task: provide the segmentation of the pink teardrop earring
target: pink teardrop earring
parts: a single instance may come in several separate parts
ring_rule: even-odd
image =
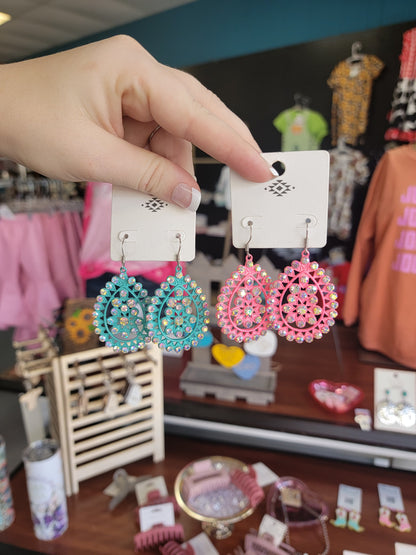
[[[318,263],[310,260],[310,254],[308,250],[308,241],[310,218],[305,219],[306,228],[305,247],[302,253],[300,261],[296,260],[281,273],[270,289],[270,302],[273,306],[272,323],[272,328],[276,330],[281,337],[285,337],[288,341],[305,342],[310,343],[315,339],[321,339],[335,323],[338,305],[335,287],[323,268],[319,267]]]
[[[272,296],[269,291],[271,279],[265,271],[261,269],[260,265],[253,263],[253,258],[249,251],[249,247],[252,237],[253,221],[248,221],[250,235],[245,247],[245,265],[240,265],[221,289],[216,307],[218,324],[224,334],[230,339],[240,343],[259,339],[264,334],[270,326],[270,317],[271,307],[269,303]]]

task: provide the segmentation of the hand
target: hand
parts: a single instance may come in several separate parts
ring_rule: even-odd
[[[192,143],[250,180],[263,183],[272,177],[271,169],[261,155],[260,150],[244,123],[223,104],[216,96],[188,74],[160,64],[135,40],[126,36],[115,37],[49,56],[7,65],[0,67],[0,101],[2,108],[2,121],[0,127],[0,153],[46,176],[73,181],[102,181],[143,191],[195,211],[201,197],[193,174]],[[148,144],[148,138],[156,127],[161,126]]]

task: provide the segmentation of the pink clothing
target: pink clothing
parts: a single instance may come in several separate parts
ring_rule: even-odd
[[[50,326],[55,322],[56,312],[62,305],[66,298],[82,296],[80,277],[76,278],[78,268],[81,219],[79,213],[67,213],[56,212],[49,214],[42,213],[16,214],[13,218],[0,220],[1,271],[0,276],[0,329],[15,328],[14,340],[24,340],[37,337],[39,326]]]
[[[107,272],[118,274],[120,270],[120,262],[111,260],[110,253],[111,215],[112,185],[107,183],[88,183],[85,199],[84,216],[84,235],[81,250],[80,276],[85,279],[95,278]],[[142,261],[140,262],[127,262],[126,267],[129,275],[140,275],[156,283],[165,281],[168,276],[175,273],[176,262],[150,261]]]

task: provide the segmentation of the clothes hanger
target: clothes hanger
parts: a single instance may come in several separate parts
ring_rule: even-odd
[[[301,110],[306,109],[309,107],[310,103],[310,98],[298,92],[297,91],[294,95],[295,110],[296,109]]]
[[[362,49],[362,43],[359,41],[354,41],[351,47],[351,56],[347,58],[347,62],[350,64],[354,64],[359,63],[363,60],[363,55],[361,51]]]

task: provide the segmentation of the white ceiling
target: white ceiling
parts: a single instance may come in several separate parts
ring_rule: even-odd
[[[12,62],[64,44],[100,32],[188,3],[195,0],[0,0],[0,11],[11,15],[12,19],[0,27],[0,63]]]

